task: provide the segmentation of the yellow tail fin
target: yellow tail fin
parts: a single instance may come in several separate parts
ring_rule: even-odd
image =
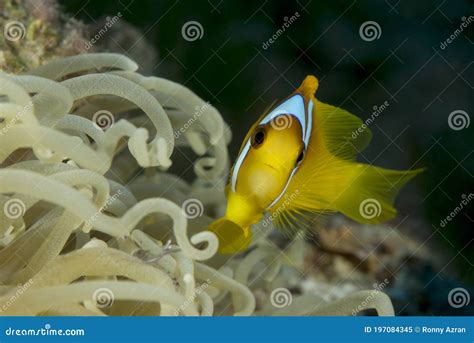
[[[342,162],[346,167],[341,166],[341,170],[346,169],[347,176],[341,186],[340,193],[336,193],[335,196],[328,205],[332,208],[361,223],[378,223],[386,221],[395,217],[397,212],[393,205],[396,197],[402,187],[413,177],[421,172],[421,169],[410,171],[399,171],[386,169],[358,163]]]

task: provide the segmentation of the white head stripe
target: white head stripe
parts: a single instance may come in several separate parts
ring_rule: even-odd
[[[259,124],[265,124],[269,122],[273,119],[281,115],[291,115],[297,118],[302,128],[302,136],[304,141],[306,122],[306,117],[305,112],[304,99],[302,95],[296,94],[279,105],[263,118]]]
[[[250,140],[249,138],[245,145],[238,157],[234,167],[231,179],[231,188],[234,193],[235,191],[238,173],[243,162],[250,148]]]
[[[304,97],[300,94],[296,94],[279,105],[264,117],[258,124],[259,125],[267,124],[269,122],[280,115],[290,115],[296,117],[300,123],[302,130],[302,139],[306,149],[308,146],[312,128],[312,120],[313,100],[309,101],[308,109],[307,113],[305,110]],[[231,190],[235,193],[238,174],[241,166],[250,149],[250,142],[251,138],[249,138],[245,144],[235,163],[231,178]],[[284,193],[289,184],[289,183],[297,169],[296,167],[290,175],[284,188],[280,194],[272,203],[269,207],[273,206],[281,197]]]

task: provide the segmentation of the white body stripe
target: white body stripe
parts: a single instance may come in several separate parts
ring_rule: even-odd
[[[287,188],[294,175],[298,168],[295,167],[292,171],[286,182],[285,186],[281,192],[272,202],[267,208],[267,209],[272,207],[273,205],[277,203],[286,191]]]
[[[313,120],[312,116],[313,108],[314,105],[312,100],[309,100],[309,103],[307,113],[308,123],[306,128],[305,135],[303,135],[303,140],[305,145],[305,149],[307,149],[311,135],[312,129],[312,120]]]
[[[311,135],[312,125],[312,113],[313,107],[314,105],[312,100],[309,101],[308,112],[308,125],[306,128],[304,138],[303,140],[305,145],[305,151],[309,143],[309,139]],[[281,197],[285,194],[287,188],[294,175],[298,169],[299,165],[298,164],[292,171],[286,182],[285,186],[282,191],[272,202],[266,209],[270,208],[279,201]]]

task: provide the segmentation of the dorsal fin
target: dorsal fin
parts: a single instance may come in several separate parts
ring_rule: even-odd
[[[310,98],[315,95],[319,85],[318,79],[314,76],[312,75],[308,75],[303,81],[300,86],[296,91],[297,92],[301,94],[306,98]]]

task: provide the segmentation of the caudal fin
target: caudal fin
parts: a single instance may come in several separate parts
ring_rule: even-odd
[[[291,193],[297,194],[285,209],[289,212],[297,212],[301,211],[317,213],[339,212],[361,223],[380,223],[393,218],[397,214],[394,204],[395,198],[403,186],[413,177],[424,170],[400,171],[387,169],[341,159],[329,154],[322,154],[313,166],[302,169],[299,176],[289,188]]]
[[[397,212],[394,206],[394,202],[397,195],[403,186],[412,178],[424,170],[420,169],[409,171],[403,171],[391,170],[364,164],[347,162],[348,174],[347,182],[339,195],[333,201],[332,206],[338,211],[359,222],[372,224],[386,221],[395,217]]]

